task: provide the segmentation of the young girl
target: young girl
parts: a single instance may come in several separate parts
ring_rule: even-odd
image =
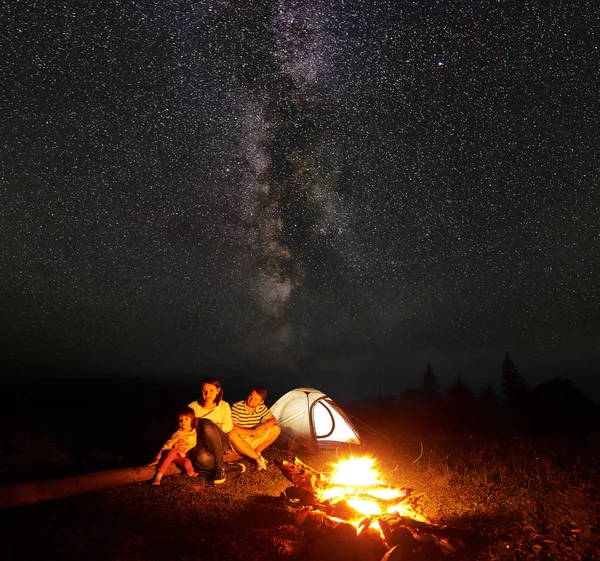
[[[194,412],[191,408],[187,407],[178,415],[179,428],[167,441],[158,453],[154,461],[149,464],[150,466],[157,465],[157,469],[151,483],[153,485],[160,485],[163,475],[171,464],[174,463],[183,468],[188,476],[195,477],[198,475],[194,470],[191,462],[186,456],[187,452],[196,446],[197,441],[196,430],[196,426],[197,420]]]

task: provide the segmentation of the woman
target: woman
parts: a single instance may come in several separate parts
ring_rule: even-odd
[[[188,405],[195,413],[197,420],[197,427],[198,445],[189,452],[189,456],[193,464],[203,470],[210,470],[214,467],[214,484],[221,484],[225,482],[226,476],[223,454],[229,445],[228,433],[232,431],[233,427],[230,405],[223,400],[223,390],[219,382],[214,378],[205,378],[202,384],[201,397]]]

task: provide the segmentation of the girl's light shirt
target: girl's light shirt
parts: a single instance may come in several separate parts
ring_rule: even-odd
[[[230,405],[224,401],[220,401],[220,403],[212,409],[204,409],[196,400],[188,405],[189,407],[193,409],[195,414],[198,419],[206,419],[221,424],[221,430],[225,433],[229,433],[233,428]]]
[[[185,457],[188,451],[195,447],[197,443],[197,434],[195,429],[188,431],[179,428],[167,441],[163,446],[157,455],[158,458],[164,450],[175,449],[181,457]]]

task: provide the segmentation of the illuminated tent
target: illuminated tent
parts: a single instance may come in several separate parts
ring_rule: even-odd
[[[297,388],[283,395],[270,409],[277,420],[281,430],[281,434],[277,441],[279,447],[290,450],[316,453],[323,448],[335,448],[343,444],[349,444],[360,445],[360,436],[345,413],[334,401],[318,390],[311,388]]]

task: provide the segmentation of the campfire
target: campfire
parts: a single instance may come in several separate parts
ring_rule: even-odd
[[[319,472],[295,458],[293,462],[276,461],[281,473],[294,485],[283,491],[282,496],[294,511],[294,519],[297,526],[304,534],[310,560],[389,561],[400,559],[423,560],[432,559],[439,560],[456,558],[467,559],[479,549],[479,537],[471,531],[431,524],[418,503],[425,494],[415,494],[411,488],[389,486],[377,468],[376,458],[351,456],[331,465],[331,472],[327,474]]]
[[[356,512],[365,516],[377,516],[396,513],[412,517],[419,520],[426,521],[424,516],[412,507],[405,503],[413,490],[407,488],[399,489],[388,486],[381,480],[381,476],[375,467],[375,459],[370,457],[360,457],[352,456],[333,465],[333,471],[330,477],[332,485],[320,492],[318,496],[321,500],[336,503],[343,501]]]

